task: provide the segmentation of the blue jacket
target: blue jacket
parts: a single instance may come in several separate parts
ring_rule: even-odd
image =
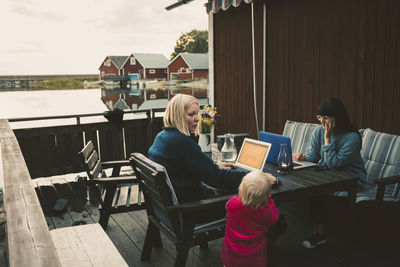
[[[243,177],[247,172],[236,170],[230,170],[220,169],[212,160],[209,156],[202,152],[198,144],[190,137],[183,134],[174,128],[166,128],[156,136],[153,144],[150,148],[148,154],[150,159],[162,165],[166,168],[179,201],[183,202],[197,200],[205,198],[206,189],[202,183],[203,182],[208,185],[216,188],[234,190],[236,191]]]
[[[359,177],[359,186],[360,184],[362,189],[366,184],[366,178],[367,176],[363,161],[360,154],[361,144],[361,140],[359,136],[356,132],[334,133],[331,136],[331,143],[325,146],[324,135],[325,132],[322,126],[318,126],[313,132],[310,146],[306,153],[307,161],[318,163],[319,166],[323,168],[337,168],[342,170],[345,172]]]

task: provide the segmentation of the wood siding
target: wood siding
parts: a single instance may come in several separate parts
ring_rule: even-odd
[[[156,68],[146,68],[146,79],[167,79],[167,68],[158,69]],[[150,70],[155,70],[155,73],[150,73]]]
[[[139,74],[141,69],[142,75],[141,73],[140,78],[143,78],[143,67],[137,59],[135,65],[131,65],[130,62],[131,56],[125,63],[123,67],[124,71],[124,72],[126,75],[133,74]]]
[[[168,67],[168,73],[177,73],[181,67],[187,68],[189,67],[185,61],[181,56],[178,56]]]
[[[111,62],[110,66],[105,66],[104,63],[108,58],[108,56],[103,62],[99,69],[100,73],[100,79],[103,80],[104,80],[104,77],[110,75],[119,75],[120,73],[119,69],[114,65],[112,61]],[[105,75],[103,76],[101,76],[101,72],[104,72]]]
[[[285,121],[290,120],[306,122],[315,122],[314,115],[319,103],[329,97],[335,97],[343,101],[356,128],[366,128],[400,135],[400,107],[397,103],[400,98],[400,15],[400,1],[394,0],[328,0],[324,1],[314,0],[267,0],[266,89],[266,131],[282,133]],[[256,131],[252,98],[251,25],[251,5],[243,4],[237,8],[231,8],[225,12],[221,11],[214,16],[215,99],[223,118],[220,122],[218,132],[250,132],[254,138]],[[256,66],[259,125],[262,125],[262,25],[262,1],[256,1],[255,17],[256,23]]]
[[[208,69],[203,69],[205,70],[199,69],[197,70],[192,71],[194,72],[194,78],[207,78],[208,76]]]

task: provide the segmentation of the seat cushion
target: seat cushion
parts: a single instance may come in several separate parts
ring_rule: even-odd
[[[362,143],[361,156],[364,161],[367,174],[367,180],[369,184],[373,184],[375,179],[400,175],[400,136],[377,132],[368,128],[364,130]],[[396,185],[391,187],[393,196],[393,198],[397,198],[399,184]]]
[[[359,192],[358,191],[356,198],[356,202],[358,203],[362,201],[372,201],[376,200],[377,186],[373,187],[365,191]],[[388,185],[385,189],[385,191],[383,201],[391,201],[400,202],[400,197],[394,195],[393,193],[396,185]],[[347,192],[342,191],[338,191],[332,194],[339,197],[347,197]]]
[[[307,150],[310,145],[311,141],[312,134],[315,128],[319,126],[321,124],[308,123],[296,122],[287,120],[285,124],[283,135],[290,137],[291,141],[292,151],[294,153],[306,153]]]

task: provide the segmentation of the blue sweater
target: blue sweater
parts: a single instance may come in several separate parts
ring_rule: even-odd
[[[318,163],[319,166],[323,168],[335,168],[340,169],[347,173],[360,177],[358,181],[361,190],[366,186],[366,178],[367,176],[363,161],[360,154],[361,145],[361,141],[359,136],[356,132],[334,133],[331,136],[331,143],[325,146],[324,135],[325,132],[322,126],[318,126],[313,132],[310,146],[306,153],[306,157],[307,161]]]
[[[204,198],[206,189],[202,184],[202,182],[208,185],[216,188],[234,190],[236,191],[243,177],[247,172],[236,170],[230,170],[220,169],[206,154],[202,152],[198,144],[190,137],[183,134],[174,128],[166,128],[158,134],[149,150],[149,158],[154,161],[162,165],[166,168],[179,201],[183,202],[197,200]]]

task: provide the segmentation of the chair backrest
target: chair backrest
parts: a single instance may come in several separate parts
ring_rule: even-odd
[[[374,131],[368,128],[363,131],[361,156],[364,161],[367,174],[367,181],[372,184],[376,178],[377,179],[393,176],[400,175],[400,136]],[[393,191],[393,197],[397,199],[399,188],[399,183],[388,188]]]
[[[283,135],[286,136],[290,137],[291,141],[292,153],[306,153],[307,150],[310,145],[311,141],[312,134],[315,128],[319,126],[321,124],[308,123],[296,122],[287,120],[285,124]]]
[[[130,159],[130,161],[134,170],[135,174],[139,181],[140,188],[143,192],[147,209],[148,215],[158,219],[160,221],[177,235],[180,231],[180,223],[178,215],[174,213],[170,213],[167,208],[169,206],[178,204],[174,190],[164,167],[152,161],[140,153],[132,153]]]
[[[100,159],[97,152],[94,148],[92,141],[89,141],[85,146],[78,154],[78,155],[83,166],[89,178],[89,179],[98,178],[102,173],[102,165],[100,161]]]

